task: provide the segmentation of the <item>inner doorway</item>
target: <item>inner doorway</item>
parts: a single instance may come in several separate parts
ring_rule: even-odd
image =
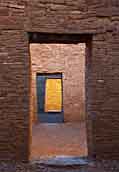
[[[60,123],[64,121],[63,112],[63,89],[62,78],[62,74],[58,73],[48,74],[42,74],[38,73],[37,76],[37,98],[38,116],[38,120],[42,123]]]
[[[87,68],[90,67],[87,63],[87,52],[89,53],[86,41],[84,38],[79,35],[67,35],[53,34],[49,34],[31,33],[30,38],[30,48],[32,63],[32,79],[33,84],[32,86],[34,93],[32,96],[33,104],[33,111],[32,115],[33,119],[32,126],[32,135],[31,158],[36,159],[42,156],[60,156],[64,155],[69,156],[83,157],[88,156],[88,150],[86,120],[86,107],[87,103],[86,96],[86,85],[85,87],[86,80]],[[49,90],[51,90],[47,86],[54,82],[53,80],[58,79],[62,79],[63,84],[62,89],[63,93],[62,96],[63,98],[61,100],[61,93],[60,96],[59,106],[54,108],[54,105],[49,107],[48,97],[50,97]],[[42,112],[51,115],[55,114],[57,109],[58,115],[61,115],[63,123],[45,123],[41,122],[40,115],[37,115],[39,119],[36,118],[36,114],[38,114],[42,108]],[[41,103],[42,105],[38,111],[39,106],[38,101],[40,101],[38,94],[38,87],[36,90],[36,83],[38,83],[38,80],[42,80],[42,94],[43,98]],[[61,74],[57,77],[53,74]],[[90,40],[90,37],[86,40]],[[63,106],[61,107],[61,101]],[[37,93],[34,91],[37,90]],[[39,78],[42,77],[42,79]]]

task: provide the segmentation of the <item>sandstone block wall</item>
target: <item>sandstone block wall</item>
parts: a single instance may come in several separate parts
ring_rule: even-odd
[[[32,66],[32,71],[33,95],[32,99],[33,103],[33,114],[34,118],[32,118],[37,120],[37,104],[36,77],[37,73],[62,73],[63,75],[63,101],[64,117],[64,121],[67,122],[77,122],[83,120],[85,120],[85,44],[35,44],[31,44],[30,47]]]
[[[29,156],[30,136],[30,83],[31,79],[29,50],[28,45],[28,32],[52,33],[67,34],[79,34],[84,35],[87,46],[86,71],[86,100],[87,122],[88,143],[89,155],[95,155],[96,157],[107,158],[119,158],[119,110],[118,101],[119,103],[119,57],[119,0],[78,0],[74,1],[68,0],[23,0],[1,0],[0,3],[0,159],[28,160]],[[88,41],[87,34],[92,36],[92,40]]]

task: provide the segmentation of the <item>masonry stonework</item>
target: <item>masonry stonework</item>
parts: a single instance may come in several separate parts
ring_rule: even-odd
[[[38,121],[37,116],[37,92],[36,77],[38,73],[62,73],[63,77],[62,76],[63,82],[63,100],[64,120],[66,122],[76,122],[85,120],[85,44],[31,44],[30,48],[32,65],[32,84],[33,82],[32,89],[32,95],[33,107],[32,105],[33,111],[33,121]]]
[[[119,45],[119,0],[78,0],[74,1],[68,0],[14,0],[1,0],[0,3],[0,159],[21,160],[29,160],[30,144],[30,132],[31,134],[30,125],[30,101],[31,69],[28,42],[28,32],[52,33],[65,34],[77,34],[84,35],[87,46],[87,50],[89,50],[86,56],[86,107],[88,143],[89,155],[94,155],[98,158],[119,158],[119,110],[118,104],[119,100]],[[88,34],[90,34],[92,38],[91,42],[86,39]]]

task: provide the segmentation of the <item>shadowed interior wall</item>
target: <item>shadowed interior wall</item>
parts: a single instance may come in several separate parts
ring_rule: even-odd
[[[39,73],[58,73],[58,72],[63,74],[63,98],[64,118],[65,122],[77,122],[85,119],[85,44],[81,43],[83,44],[32,44],[30,45],[30,49],[32,64],[32,75],[33,81],[32,79],[33,87],[33,96],[32,94],[33,102],[33,113],[35,117],[36,120],[37,117],[37,102],[36,81],[36,74]]]

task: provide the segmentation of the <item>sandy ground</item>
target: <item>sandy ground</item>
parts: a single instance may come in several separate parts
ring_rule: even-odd
[[[31,149],[32,151],[31,155],[31,159],[37,159],[38,157],[45,156],[68,155],[75,156],[87,156],[87,152],[88,152],[87,148],[86,133],[85,123],[72,123],[54,124],[40,124],[40,123],[33,126],[32,135],[32,145]]]

